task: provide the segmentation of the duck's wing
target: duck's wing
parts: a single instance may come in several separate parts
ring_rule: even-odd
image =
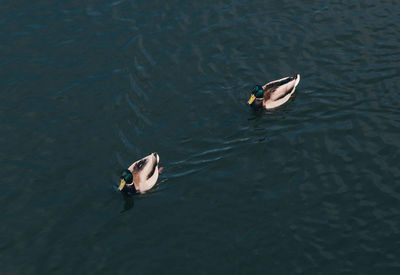
[[[159,161],[159,157],[157,153],[153,153],[139,160],[134,163],[128,168],[131,172],[133,176],[133,182],[137,191],[144,192],[150,189],[154,186],[157,181],[159,173],[158,166]]]
[[[298,74],[293,76],[283,78],[278,80],[272,81],[263,86],[263,90],[265,91],[264,95],[264,99],[267,100],[278,101],[276,100],[282,99],[292,93],[293,93],[300,80],[300,75]]]
[[[140,186],[142,181],[143,175],[143,170],[147,164],[148,162],[148,157],[141,158],[143,159],[138,160],[131,165],[128,169],[132,174],[133,176],[133,183],[136,189],[136,190],[140,190]]]

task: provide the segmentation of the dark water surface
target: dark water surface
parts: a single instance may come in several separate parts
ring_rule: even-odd
[[[400,2],[396,1],[206,1],[100,1],[0,1],[0,206],[0,274],[143,274],[182,273],[207,274],[400,274],[400,108],[400,27]],[[165,168],[155,189],[144,195],[125,200],[116,190],[121,169],[153,151],[157,151]],[[302,78],[293,100],[276,110],[259,114],[252,112],[246,104],[252,86],[299,72]]]

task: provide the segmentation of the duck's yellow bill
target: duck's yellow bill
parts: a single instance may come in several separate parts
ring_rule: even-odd
[[[248,104],[252,104],[256,98],[254,94],[253,93],[248,101]]]
[[[118,188],[119,191],[121,191],[124,187],[126,185],[126,181],[123,179],[121,179],[120,184]]]

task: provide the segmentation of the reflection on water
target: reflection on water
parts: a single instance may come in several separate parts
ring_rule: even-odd
[[[130,210],[134,207],[134,200],[133,196],[123,195],[122,194],[125,203],[124,204],[123,210],[120,212],[123,213],[127,211]]]

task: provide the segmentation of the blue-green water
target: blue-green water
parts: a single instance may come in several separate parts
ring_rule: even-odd
[[[396,1],[218,1],[90,1],[0,1],[0,164],[0,274],[367,274],[400,274],[400,156],[400,92],[400,27],[400,4]],[[117,192],[120,171],[136,160],[156,150],[165,169],[156,186],[150,193],[127,199]],[[299,72],[302,77],[294,98],[284,106],[273,111],[254,114],[246,104],[252,86]]]

